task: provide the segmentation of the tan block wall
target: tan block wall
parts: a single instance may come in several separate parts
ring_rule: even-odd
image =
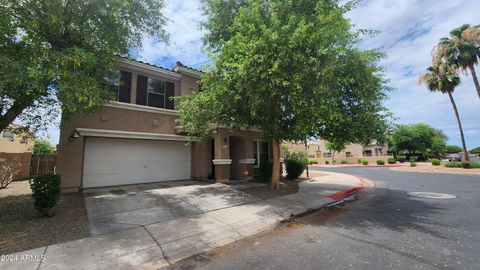
[[[29,179],[32,153],[30,152],[27,152],[23,153],[0,153],[0,163],[2,162],[15,161],[14,164],[16,165],[15,170],[18,170],[18,173],[14,176],[13,180],[16,181]]]

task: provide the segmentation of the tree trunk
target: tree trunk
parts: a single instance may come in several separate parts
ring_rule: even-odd
[[[476,74],[475,68],[473,64],[471,64],[470,66],[469,64],[470,71],[471,71],[474,82],[476,89],[477,93],[480,99],[480,85],[477,77]]]
[[[334,165],[334,161],[335,151],[333,151],[332,156],[332,165]]]
[[[467,149],[464,136],[463,129],[458,111],[457,107],[452,94],[451,92],[448,92],[449,97],[453,107],[457,120],[460,132],[463,150],[464,152],[464,156],[466,161],[469,161],[469,158]]]
[[[30,106],[30,104],[23,104],[15,102],[14,103],[8,110],[7,110],[5,114],[0,116],[0,133],[4,130],[22,113],[24,109]]]
[[[271,139],[272,148],[273,160],[271,186],[274,189],[279,189],[280,187],[280,145],[279,140],[275,139]]]

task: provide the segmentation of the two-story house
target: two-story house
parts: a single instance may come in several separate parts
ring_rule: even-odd
[[[209,178],[223,181],[253,176],[256,168],[271,157],[271,148],[268,142],[263,141],[261,132],[252,130],[242,130],[234,133],[224,129],[213,130],[210,139],[207,143],[196,141],[178,132],[176,120],[177,116],[176,103],[171,97],[186,95],[199,90],[198,82],[202,75],[199,71],[185,66],[180,63],[172,70],[134,60],[121,58],[118,62],[118,67],[121,73],[118,89],[117,100],[105,104],[101,111],[83,116],[63,124],[61,128],[57,160],[57,172],[62,175],[62,190],[66,193],[84,188],[133,184],[186,179],[204,179]]]

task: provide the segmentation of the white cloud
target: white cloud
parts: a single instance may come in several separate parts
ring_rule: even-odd
[[[170,39],[168,44],[161,43],[150,37],[145,37],[143,41],[143,47],[140,52],[139,60],[157,64],[162,64],[168,67],[172,67],[177,60],[186,65],[195,67],[200,66],[206,63],[207,58],[202,51],[202,39],[203,33],[200,28],[200,23],[203,19],[199,1],[195,0],[183,1],[175,1],[173,0],[168,2],[164,13],[168,20],[165,28],[169,35]]]
[[[458,127],[448,96],[437,93],[429,93],[426,87],[417,83],[418,77],[431,63],[431,50],[441,37],[448,36],[450,30],[465,23],[474,24],[479,24],[477,11],[480,7],[480,2],[472,0],[456,0],[446,1],[424,0],[407,0],[399,1],[389,0],[377,1],[366,1],[349,15],[353,22],[360,28],[375,29],[382,32],[378,36],[366,39],[361,46],[368,48],[380,48],[388,55],[385,65],[391,86],[396,88],[386,103],[398,118],[400,123],[410,123],[425,122],[445,131],[449,137],[451,143],[460,144],[460,139]],[[461,85],[454,94],[463,124],[465,130],[480,130],[477,114],[480,102],[473,86],[472,78],[463,76]],[[476,132],[465,132],[468,148],[480,145],[480,138]]]
[[[417,83],[418,75],[431,64],[430,52],[440,37],[448,36],[450,30],[465,23],[480,24],[478,13],[480,9],[480,0],[451,0],[447,1],[429,0],[366,0],[356,9],[348,14],[358,28],[376,29],[382,32],[375,37],[366,39],[361,46],[368,48],[381,48],[388,56],[384,63],[391,86],[397,89],[390,96],[386,104],[399,119],[399,123],[413,123],[424,122],[446,131],[451,143],[460,144],[458,126],[448,96],[437,93],[429,93],[426,87]],[[176,61],[195,67],[201,66],[208,61],[202,49],[202,34],[199,24],[203,18],[199,0],[178,1],[169,0],[164,14],[169,18],[166,29],[170,36],[170,44],[160,43],[151,38],[145,37],[138,59],[167,67],[173,67]],[[471,148],[480,145],[480,123],[477,116],[480,102],[474,89],[471,77],[465,77],[462,84],[454,93],[464,126],[468,147]],[[58,130],[51,132],[53,141],[58,139]]]

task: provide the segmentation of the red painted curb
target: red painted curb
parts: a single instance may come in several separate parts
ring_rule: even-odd
[[[364,187],[360,186],[356,186],[358,187],[351,188],[326,196],[336,201],[340,201],[349,196],[357,192],[361,191]],[[362,184],[366,184],[367,183],[362,177],[356,176],[356,177]]]
[[[366,182],[362,177],[356,176],[359,181],[363,184],[366,184]]]
[[[357,187],[353,188],[338,192],[328,196],[326,196],[336,201],[340,201],[344,199],[344,198],[349,196],[363,189],[363,187]]]

